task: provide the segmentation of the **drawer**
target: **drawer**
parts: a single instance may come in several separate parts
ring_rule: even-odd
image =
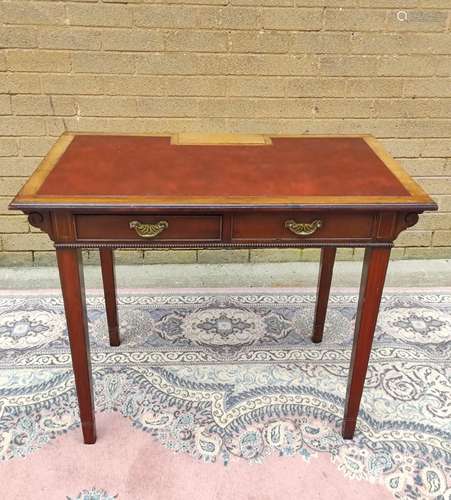
[[[232,240],[236,241],[251,240],[295,241],[302,240],[336,240],[347,239],[368,240],[372,238],[375,219],[375,214],[336,213],[314,212],[301,212],[288,212],[261,214],[238,214],[233,216],[232,231]]]
[[[105,240],[134,241],[139,240],[149,242],[156,241],[174,241],[221,240],[222,226],[222,216],[210,215],[141,215],[137,214],[123,215],[79,215],[75,216],[76,235],[78,240]]]

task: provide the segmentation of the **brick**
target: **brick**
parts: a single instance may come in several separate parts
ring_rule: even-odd
[[[12,97],[12,102],[14,113],[17,115],[48,115],[53,114],[49,96],[43,95],[39,96],[35,95],[17,95]]]
[[[301,251],[301,259],[302,261],[315,262],[319,261],[320,257],[320,249],[312,248],[303,248]]]
[[[370,99],[328,99],[323,98],[316,100],[314,107],[314,112],[316,117],[371,117],[373,104]]]
[[[434,232],[432,242],[433,246],[447,246],[451,247],[451,230],[440,230]]]
[[[73,70],[77,73],[126,73],[134,73],[135,69],[135,55],[126,53],[111,53],[77,52],[73,54]]]
[[[445,196],[447,195],[443,196],[434,196],[435,201],[438,203],[440,212],[441,211],[451,211],[451,195]]]
[[[181,77],[174,76],[165,78],[167,96],[225,96],[228,77],[205,77],[191,76]]]
[[[447,229],[451,229],[451,214],[445,213],[424,213],[420,218],[416,228],[421,229],[436,230]]]
[[[321,9],[287,8],[262,8],[262,27],[265,29],[271,29],[292,30],[317,31],[321,29],[322,25],[322,13]]]
[[[6,266],[10,267],[23,266],[31,265],[33,261],[32,258],[32,251],[20,251],[18,252],[0,252],[0,266],[6,267]]]
[[[21,188],[25,182],[27,178],[15,177],[0,177],[0,192],[4,195],[15,195]]]
[[[60,136],[64,132],[68,130],[65,124],[63,119],[59,117],[43,117],[45,124],[47,135],[54,137]]]
[[[105,27],[116,26],[132,26],[132,10],[126,5],[114,5],[98,4],[94,5],[74,4],[67,3],[67,17],[70,25]]]
[[[171,250],[153,250],[149,251],[144,251],[144,264],[183,264],[196,263],[197,259],[197,252],[194,250],[179,250],[175,251]]]
[[[25,181],[27,177],[33,173],[39,163],[39,158],[34,158],[11,157],[7,158],[0,158],[0,176],[15,178],[11,180],[12,186],[18,186],[16,190],[12,187],[9,193],[1,193],[4,194],[15,194]],[[17,180],[20,176],[21,179]]]
[[[13,2],[4,2],[0,3],[0,18],[4,24],[35,25],[52,25],[65,23],[65,9],[63,3],[53,2],[29,2],[31,1]]]
[[[427,137],[448,137],[451,132],[451,120],[432,118],[428,119],[424,118],[417,118],[413,120],[387,118],[379,119],[376,118],[367,123],[350,121],[341,123],[340,133],[353,133],[352,131],[360,130],[364,133],[369,133],[379,137],[416,137],[424,138]]]
[[[268,54],[255,55],[253,54],[237,54],[230,58],[227,68],[229,73],[235,75],[256,75],[260,76],[273,75],[281,76],[285,75],[300,76],[298,75],[306,76],[317,75],[319,63],[318,57],[311,55],[298,55]]]
[[[277,6],[284,7],[292,7],[295,1],[291,0],[231,0],[231,5],[248,6],[262,6],[273,7]]]
[[[9,138],[0,138],[0,157],[4,157],[15,156],[18,154],[17,143],[15,139]]]
[[[451,57],[446,57],[442,56],[438,58],[437,63],[436,75],[450,77],[451,75]]]
[[[437,0],[403,0],[401,4],[400,3],[400,8],[406,9],[414,7],[436,7]],[[360,7],[386,8],[393,8],[393,0],[357,0]],[[442,0],[441,5],[450,1],[451,0]],[[352,0],[354,3],[356,1]]]
[[[115,253],[115,264],[143,264],[143,251],[139,250],[116,250]]]
[[[425,231],[410,230],[402,232],[396,241],[397,246],[431,246],[432,232],[430,231]]]
[[[4,26],[0,28],[0,47],[5,48],[30,48],[37,47],[37,43],[36,30],[30,27],[10,26]]]
[[[144,56],[138,56],[137,63],[137,72],[140,73],[158,75],[175,75],[186,74],[190,75],[203,74],[227,74],[226,64],[228,59],[221,56],[207,54],[173,53],[165,53],[153,54],[149,53]]]
[[[382,10],[377,10],[373,9],[369,11],[365,9],[358,9],[354,8],[348,9],[340,8],[336,9],[330,8],[326,8],[324,14],[324,26],[327,31],[337,30],[338,31],[380,31],[384,28],[386,13]]]
[[[376,73],[378,60],[375,56],[340,56],[336,57],[328,56],[320,56],[320,74],[328,76],[364,76]]]
[[[190,6],[168,5],[143,5],[135,8],[134,13],[134,21],[137,26],[144,27],[175,29],[187,28],[204,29],[255,29],[260,26],[259,10],[251,8],[229,7]]]
[[[429,56],[401,56],[394,55],[390,56],[384,56],[379,59],[377,67],[377,74],[383,76],[430,76],[435,74],[436,70],[436,60]]]
[[[213,249],[211,250],[198,250],[198,262],[201,263],[211,264],[212,263],[230,263],[234,262],[238,263],[247,262],[249,261],[249,250],[244,249],[232,250]]]
[[[287,82],[285,78],[275,77],[261,77],[257,78],[251,77],[244,76],[240,77],[232,77],[227,80],[228,91],[228,95],[233,96],[273,97],[284,97],[286,93]]]
[[[393,260],[400,260],[404,258],[405,254],[405,248],[398,248],[394,247],[396,248],[392,248],[390,255],[390,259]]]
[[[56,114],[60,116],[67,116],[80,115],[79,111],[78,98],[77,96],[62,96],[56,95],[58,96],[52,96],[52,106]]]
[[[6,251],[30,250],[34,251],[41,250],[49,250],[53,249],[53,244],[48,237],[48,235],[43,233],[28,233],[26,234],[6,234],[2,236],[3,244],[3,249]]]
[[[301,261],[301,253],[300,249],[250,249],[250,261],[258,263],[275,262],[286,262]]]
[[[354,260],[354,249],[350,248],[338,248],[337,251],[336,255],[336,259],[340,261],[349,261]]]
[[[61,115],[94,116],[110,116],[114,117],[129,116],[137,116],[136,99],[127,97],[111,97],[89,96],[55,96],[53,99],[53,105],[56,114]]]
[[[6,215],[11,213],[8,208],[8,206],[11,200],[11,196],[0,196],[0,214],[2,214]],[[0,242],[0,249],[1,247],[1,240]]]
[[[19,144],[20,154],[25,157],[41,157],[47,154],[47,153],[55,142],[53,138],[43,137],[23,137],[19,139]]]
[[[384,146],[394,157],[413,158],[421,156],[422,152],[424,149],[424,139],[384,139],[381,141]],[[409,162],[405,162],[406,164]]]
[[[404,258],[405,249],[404,247],[398,248],[397,249],[396,247],[391,249],[390,256],[390,260],[399,260]],[[357,261],[363,261],[364,255],[364,248],[355,248],[353,254],[352,260]]]
[[[0,115],[6,115],[11,114],[11,99],[9,95],[1,95],[0,93]]]
[[[451,178],[433,177],[417,177],[416,180],[428,193],[434,194],[451,194]]]
[[[100,258],[99,253],[96,248],[91,250],[86,250],[82,251],[82,256],[84,266],[85,265],[100,265]]]
[[[331,33],[317,32],[302,32],[292,32],[290,35],[290,51],[294,53],[313,54],[349,54],[351,51],[351,35],[348,33],[343,33],[335,32]]]
[[[422,159],[424,158],[410,158],[402,162],[401,162],[411,176],[424,176],[431,175],[438,176],[443,174],[444,172],[445,159],[439,158],[434,159],[430,158]]]
[[[257,102],[254,102],[255,110],[248,109],[246,114],[241,113],[241,116],[246,116],[258,118],[262,117],[281,118],[311,117],[314,112],[314,102],[310,99],[261,99]],[[245,101],[241,101],[241,107],[243,110]]]
[[[353,32],[351,35],[351,52],[363,54],[394,54],[403,55],[425,54],[429,55],[434,54],[449,54],[449,39],[447,34],[443,33],[373,33],[364,32],[366,33]]]
[[[447,259],[451,258],[451,246],[446,247],[444,246],[442,247],[436,247],[430,248],[420,247],[406,248],[405,253],[406,258],[411,259],[422,259],[426,258],[441,259]]]
[[[214,5],[219,6],[225,6],[229,4],[231,0],[171,0],[171,4],[186,4],[212,6]],[[142,0],[129,0],[129,3],[143,3]],[[117,2],[117,0],[103,0],[106,2]],[[152,3],[159,3],[157,0]],[[81,1],[83,0],[76,0]]]
[[[101,40],[102,32],[99,30],[95,30],[83,28],[71,28],[67,26],[63,28],[48,28],[39,31],[38,40],[39,47],[46,49],[62,49],[93,50],[97,50],[101,48]]]
[[[149,133],[149,131],[167,133],[187,132],[194,130],[201,132],[218,133],[231,130],[226,124],[226,120],[222,118],[167,118],[163,117],[153,118],[111,118],[69,117],[64,120],[67,130],[85,132],[104,132]]]
[[[399,117],[408,118],[431,117],[441,117],[446,118],[451,116],[451,101],[448,99],[428,99],[414,98],[393,99],[374,100],[374,117]]]
[[[290,78],[287,83],[287,96],[292,97],[341,97],[345,95],[345,87],[346,83],[344,79],[340,78]]]
[[[7,60],[9,71],[17,71],[48,72],[56,73],[60,72],[69,72],[71,68],[71,62],[69,53],[31,50],[26,51],[12,50],[7,53]]]
[[[166,50],[171,51],[178,51],[209,52],[223,52],[227,51],[228,43],[228,39],[227,32],[223,31],[189,30],[170,31],[166,38]],[[163,45],[163,38],[161,41],[161,45]]]
[[[164,32],[160,31],[142,30],[134,28],[132,29],[114,29],[104,30],[102,38],[102,46],[104,50],[125,51],[156,51],[163,50],[165,46]]]
[[[231,52],[272,53],[284,53],[288,52],[290,38],[290,34],[286,32],[262,31],[254,31],[248,32],[240,31],[230,32],[230,38],[229,49]]]
[[[104,94],[104,89],[103,80],[101,76],[81,75],[47,75],[42,77],[42,90],[44,93],[55,94],[82,94],[89,95]]]
[[[401,97],[403,90],[403,83],[401,79],[395,78],[351,78],[346,83],[346,95],[350,97]]]
[[[0,216],[0,233],[27,233],[29,230],[28,220],[26,216],[22,215],[11,215],[7,216]]]
[[[34,266],[56,266],[57,264],[56,255],[56,251],[32,251],[33,263]]]
[[[198,99],[194,98],[174,98],[170,99],[166,98],[150,97],[144,97],[137,100],[138,114],[140,116],[153,116],[157,117],[161,116],[174,117],[192,117],[199,116],[199,109],[200,103]],[[208,113],[203,116],[213,116],[212,114]],[[217,103],[217,100],[212,101]]]
[[[261,26],[260,11],[258,9],[234,7],[218,8],[199,8],[195,26],[195,28],[210,28],[231,29],[245,30],[248,29],[255,30],[256,28]]]
[[[190,28],[199,27],[198,18],[200,14],[198,7],[191,7],[172,5],[142,5],[134,8],[134,24],[139,27],[168,28]]]
[[[41,93],[41,86],[39,78],[34,74],[15,74],[9,73],[11,74],[2,75],[0,79],[0,92],[11,93],[11,94],[22,93]]]
[[[445,31],[446,29],[448,15],[446,11],[419,9],[407,9],[403,11],[408,15],[400,19],[399,14],[399,9],[387,12],[387,21],[385,27],[388,31],[406,31],[417,32],[440,31]]]
[[[139,73],[148,73],[158,75],[175,75],[179,74],[196,75],[202,74],[209,75],[274,75],[294,75],[299,74],[312,75],[317,73],[317,61],[316,57],[304,56],[272,55],[238,54],[232,56],[226,55],[166,53],[164,54],[149,54],[138,58],[137,69]]]
[[[166,94],[166,81],[163,77],[143,76],[117,75],[104,75],[103,82],[104,93],[108,95],[150,95],[161,96]]]
[[[451,97],[451,78],[423,78],[419,79],[412,79],[404,81],[404,96],[423,97]]]
[[[35,117],[27,117],[5,116],[0,121],[0,135],[7,136],[22,136],[20,135],[36,136],[45,134],[45,128],[44,123],[41,118]]]

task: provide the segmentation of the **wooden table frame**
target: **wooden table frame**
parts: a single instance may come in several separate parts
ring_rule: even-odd
[[[353,439],[391,249],[393,242],[400,232],[418,221],[418,214],[426,210],[436,210],[437,206],[427,195],[376,142],[371,136],[361,136],[407,189],[410,195],[402,197],[304,197],[300,199],[220,199],[161,199],[152,202],[136,197],[124,199],[51,198],[39,196],[39,188],[73,138],[73,134],[64,134],[9,207],[27,213],[30,224],[46,232],[55,243],[73,364],[84,442],[90,444],[96,441],[95,417],[81,250],[85,248],[99,248],[110,343],[113,347],[120,344],[116,301],[113,250],[117,248],[303,248],[307,247],[322,248],[312,340],[317,343],[322,340],[336,251],[337,247],[364,247],[365,251],[342,429],[344,439]],[[133,232],[133,219],[144,219],[148,228],[160,222],[163,217],[190,234],[179,237],[146,239]],[[291,233],[287,223],[292,219],[300,219],[310,226],[314,216],[335,229],[298,236]],[[280,234],[274,235],[269,228],[280,226]],[[202,236],[195,235],[202,228]]]

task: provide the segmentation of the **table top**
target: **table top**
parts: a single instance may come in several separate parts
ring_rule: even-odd
[[[10,205],[11,209],[68,208],[83,208],[91,207],[109,209],[172,207],[251,207],[328,208],[332,207],[353,208],[436,209],[436,205],[372,136],[293,136],[176,134],[171,136],[87,134],[64,133]]]

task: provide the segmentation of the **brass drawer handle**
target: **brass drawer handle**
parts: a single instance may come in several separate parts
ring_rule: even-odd
[[[153,238],[157,236],[169,226],[168,222],[164,220],[158,222],[154,224],[146,224],[135,220],[130,222],[129,225],[130,229],[135,229],[136,233],[140,236],[144,238]]]
[[[310,223],[298,223],[293,220],[289,220],[285,221],[284,226],[295,234],[301,236],[305,236],[313,234],[316,230],[322,227],[322,221],[318,219]]]

